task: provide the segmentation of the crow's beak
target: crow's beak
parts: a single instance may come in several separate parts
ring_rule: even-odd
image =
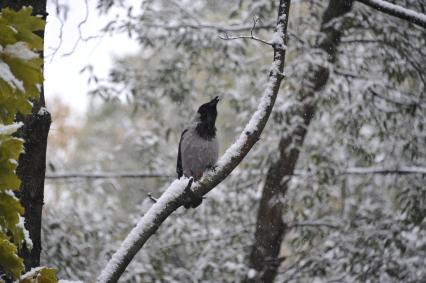
[[[219,96],[217,96],[209,102],[210,104],[217,105],[217,104],[219,101]]]

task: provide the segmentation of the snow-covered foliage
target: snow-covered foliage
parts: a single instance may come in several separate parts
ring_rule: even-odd
[[[42,38],[33,33],[43,29],[45,23],[42,19],[31,16],[32,8],[27,7],[17,11],[6,8],[0,10],[0,137],[0,271],[0,281],[18,279],[25,268],[19,251],[25,246],[31,248],[33,244],[25,227],[23,218],[24,208],[15,194],[19,191],[21,182],[16,172],[20,155],[23,151],[24,140],[15,136],[18,130],[22,127],[24,123],[15,121],[17,115],[31,114],[31,99],[38,99],[40,94],[35,85],[42,83],[42,60],[36,52],[42,51]]]
[[[122,278],[122,282],[235,282],[254,272],[247,268],[247,259],[254,236],[257,208],[266,171],[276,159],[279,141],[304,122],[297,117],[304,97],[316,108],[297,163],[297,171],[304,175],[288,176],[289,190],[274,201],[285,203],[284,219],[288,226],[280,254],[282,260],[276,282],[419,282],[426,277],[426,195],[424,174],[367,174],[349,174],[352,167],[397,169],[402,166],[426,167],[425,52],[426,31],[356,3],[350,13],[329,23],[344,32],[333,63],[315,46],[322,36],[319,29],[325,1],[294,1],[291,7],[285,83],[277,100],[277,105],[261,139],[251,153],[224,183],[211,192],[201,206],[194,211],[181,209],[169,218],[133,261]],[[236,35],[250,33],[255,15],[262,19],[254,33],[259,37],[271,40],[274,32],[269,24],[276,19],[277,1],[200,1],[144,1],[142,16],[132,15],[115,21],[107,27],[116,32],[126,31],[136,35],[141,44],[141,53],[136,56],[119,59],[108,81],[101,81],[92,93],[109,101],[91,113],[80,134],[74,157],[63,169],[150,171],[173,175],[180,132],[199,103],[220,94],[218,130],[222,152],[231,143],[258,105],[272,57],[271,47],[254,41],[220,40],[217,35],[225,32]],[[62,278],[93,280],[131,229],[152,203],[147,194],[158,197],[167,183],[163,180],[112,180],[51,184],[54,202],[47,203],[44,222],[44,260],[56,265]],[[313,72],[323,66],[330,70],[330,77],[324,89],[311,94]],[[417,12],[424,9],[420,1],[408,0],[400,4]],[[115,1],[101,1],[104,12]],[[117,96],[128,99],[126,104],[113,99]]]

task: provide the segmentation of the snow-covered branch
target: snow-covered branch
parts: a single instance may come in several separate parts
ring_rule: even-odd
[[[426,15],[391,3],[381,0],[356,0],[369,6],[380,11],[399,18],[406,20],[411,23],[418,25],[426,29]]]
[[[275,42],[279,39],[282,44],[275,44],[273,61],[263,95],[260,101],[257,109],[235,143],[231,146],[219,160],[217,166],[213,172],[206,173],[201,180],[193,185],[193,193],[197,196],[203,196],[224,180],[243,159],[258,140],[268,120],[276,99],[280,86],[283,75],[285,52],[284,44],[288,21],[288,13],[290,5],[290,0],[280,0],[276,30],[273,39]],[[174,181],[157,201],[140,220],[136,226],[130,233],[110,260],[97,279],[97,282],[116,282],[124,271],[133,258],[146,242],[155,232],[166,218],[174,211],[182,205],[189,189],[187,185],[191,183],[187,178],[183,178]]]

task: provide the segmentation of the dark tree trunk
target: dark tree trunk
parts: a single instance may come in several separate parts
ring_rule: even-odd
[[[19,119],[24,122],[24,125],[18,133],[19,136],[25,140],[25,153],[20,155],[17,170],[17,174],[21,180],[21,184],[19,194],[19,198],[25,210],[24,216],[25,220],[25,226],[28,230],[33,243],[33,248],[30,250],[24,246],[20,253],[24,260],[26,270],[29,270],[40,265],[42,211],[44,196],[44,180],[46,165],[46,155],[47,139],[51,121],[50,113],[46,112],[42,115],[37,114],[40,107],[38,107],[34,103],[33,114]],[[43,104],[38,104],[38,106],[44,105],[44,101]]]
[[[285,115],[287,123],[296,115],[303,119],[303,125],[299,125],[295,130],[285,136],[280,140],[279,147],[279,158],[268,169],[258,212],[254,243],[249,258],[249,267],[257,272],[253,278],[246,278],[244,282],[273,282],[276,276],[279,265],[285,259],[279,257],[280,248],[283,238],[287,231],[287,226],[282,219],[284,206],[282,199],[287,191],[287,186],[290,176],[294,175],[294,171],[307,131],[307,129],[315,113],[315,106],[312,102],[312,99],[319,90],[325,86],[329,78],[329,70],[322,66],[312,66],[308,71],[307,77],[308,83],[304,83],[305,86],[298,97],[301,107]],[[325,25],[334,19],[343,15],[351,10],[353,0],[330,0],[329,4],[324,13],[320,31],[325,35],[320,43],[318,47],[327,53],[331,62],[335,61],[338,45],[343,32]]]
[[[46,111],[39,111],[45,105],[43,85],[42,87],[39,101],[34,101],[33,104],[32,114],[27,116],[18,115],[17,120],[23,122],[24,126],[18,131],[17,135],[25,140],[24,147],[26,151],[19,156],[19,163],[16,171],[21,181],[20,191],[17,194],[25,210],[25,226],[28,230],[33,243],[33,247],[31,251],[24,246],[20,253],[24,260],[26,270],[29,270],[40,265],[41,242],[40,237],[41,232],[42,210],[44,194],[44,184],[46,161],[46,156],[47,138],[51,122],[50,114]],[[41,15],[44,19],[46,16],[46,0],[2,0],[0,3],[0,9],[9,7],[15,10],[19,10],[24,6],[33,6],[33,15]],[[44,30],[38,33],[39,36],[44,37]]]
[[[26,6],[31,6],[33,9],[33,15],[40,15],[44,17],[46,16],[46,4],[47,0],[4,0],[0,1],[0,9],[7,7],[12,8],[12,9],[17,11]],[[44,35],[44,30],[43,33]]]

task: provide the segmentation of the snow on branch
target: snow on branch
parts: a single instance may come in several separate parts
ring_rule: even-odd
[[[219,160],[214,171],[205,174],[201,180],[192,186],[193,192],[196,196],[201,196],[206,194],[229,175],[233,170],[243,159],[258,140],[267,122],[275,102],[283,75],[285,54],[285,50],[282,45],[274,45],[274,58],[264,92],[257,109],[236,142],[231,146]],[[169,215],[183,204],[191,185],[192,181],[186,178],[182,178],[174,181],[157,201],[139,221],[109,261],[97,279],[97,282],[117,282],[119,278],[133,258]],[[287,29],[288,17],[287,17],[291,0],[280,0],[276,30],[274,38],[280,37],[284,43],[286,41],[285,34]]]
[[[388,2],[383,0],[356,0],[362,3],[387,14],[406,20],[411,23],[418,25],[426,29],[426,15],[406,8]]]

